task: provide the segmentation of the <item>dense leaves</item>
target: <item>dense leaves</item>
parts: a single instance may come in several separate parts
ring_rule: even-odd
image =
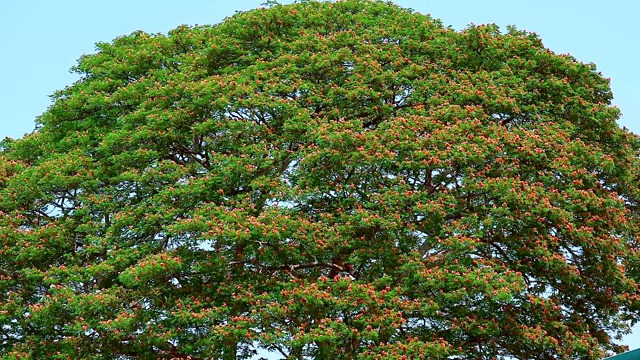
[[[612,106],[608,82],[591,66],[547,50],[535,35],[511,28],[502,34],[496,25],[472,26],[459,33],[426,16],[384,2],[350,0],[334,3],[309,1],[240,13],[214,26],[180,27],[163,36],[137,32],[97,46],[97,53],[81,57],[75,69],[82,79],[55,94],[36,131],[20,140],[5,139],[0,146],[0,352],[3,359],[243,359],[258,354],[285,359],[507,359],[597,359],[607,352],[621,350],[614,340],[638,319],[638,137],[617,126],[618,110]]]

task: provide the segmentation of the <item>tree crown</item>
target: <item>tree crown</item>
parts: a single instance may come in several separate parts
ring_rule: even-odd
[[[503,34],[496,25],[471,26],[459,33],[428,16],[381,1],[348,0],[335,3],[308,1],[239,13],[214,26],[181,26],[165,35],[139,32],[97,45],[97,53],[83,56],[74,69],[82,79],[54,94],[52,106],[38,120],[38,130],[19,140],[5,139],[0,145],[0,352],[4,358],[158,359],[248,358],[261,348],[287,359],[520,358],[598,358],[608,351],[621,351],[614,339],[638,319],[637,207],[639,138],[615,124],[620,112],[612,106],[609,84],[592,65],[547,50],[536,35],[510,27]]]

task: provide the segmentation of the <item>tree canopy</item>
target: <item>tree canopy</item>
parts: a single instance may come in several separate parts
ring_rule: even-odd
[[[334,3],[309,1],[242,12],[211,26],[181,26],[165,35],[139,32],[97,45],[97,53],[83,56],[74,69],[82,78],[54,95],[52,105],[37,121],[37,130],[23,138],[0,142],[0,355],[5,359],[247,359],[258,353],[284,359],[594,359],[623,349],[615,342],[637,321],[639,308],[638,201],[638,137],[617,125],[609,83],[593,66],[548,50],[534,33],[483,24],[456,31],[428,16],[381,1],[348,0]]]

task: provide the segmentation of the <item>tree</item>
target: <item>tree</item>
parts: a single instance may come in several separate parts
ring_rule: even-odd
[[[263,348],[285,359],[491,359],[594,359],[624,349],[614,341],[638,320],[640,268],[638,252],[638,137],[618,127],[609,84],[592,65],[547,50],[536,35],[511,28],[503,34],[496,25],[471,26],[459,33],[424,15],[380,1],[349,0],[335,3],[306,1],[240,13],[214,26],[179,27],[165,36],[139,32],[97,45],[97,53],[83,56],[74,69],[82,79],[56,93],[34,132],[18,140],[5,139],[0,146],[0,353],[3,359],[244,359]]]

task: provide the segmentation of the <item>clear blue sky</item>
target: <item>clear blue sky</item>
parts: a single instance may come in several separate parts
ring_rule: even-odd
[[[75,0],[9,0],[0,2],[0,38],[2,42],[0,61],[0,138],[7,136],[17,138],[33,130],[35,117],[45,111],[50,102],[48,95],[78,79],[67,71],[82,54],[93,52],[95,43],[140,30],[152,33],[165,32],[182,24],[209,24],[219,22],[236,11],[259,7],[266,0],[121,0],[99,1]],[[610,78],[615,98],[614,103],[624,114],[619,124],[640,133],[640,39],[640,29],[637,25],[637,17],[640,12],[640,2],[629,0],[519,0],[465,0],[451,1],[395,0],[397,4],[432,16],[460,30],[470,23],[495,23],[503,27],[509,24],[537,33],[551,50],[560,53],[569,53],[581,61],[595,63],[605,76]],[[624,340],[633,348],[640,348],[640,327]]]

